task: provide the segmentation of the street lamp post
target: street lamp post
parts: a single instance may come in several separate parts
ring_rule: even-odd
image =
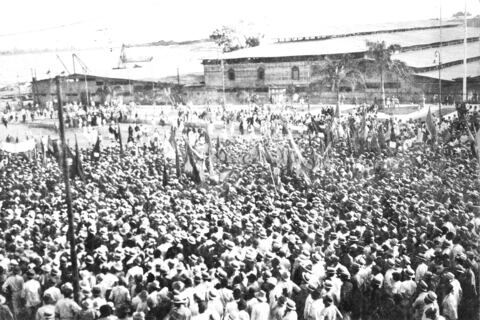
[[[441,113],[442,94],[441,73],[441,56],[439,51],[437,49],[435,52],[435,60],[439,59],[438,60],[438,78],[439,84],[438,82],[439,88],[439,98],[438,102],[439,106],[439,116],[440,120],[442,116]]]

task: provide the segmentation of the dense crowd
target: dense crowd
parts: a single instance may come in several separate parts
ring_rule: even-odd
[[[402,320],[479,319],[479,259],[480,203],[479,165],[468,133],[480,129],[475,117],[438,122],[438,136],[434,140],[425,123],[414,121],[404,123],[379,120],[374,114],[345,116],[332,122],[333,111],[303,119],[309,130],[293,137],[288,131],[289,116],[254,113],[236,117],[226,115],[237,127],[250,117],[257,117],[250,123],[284,123],[275,130],[264,130],[261,140],[242,136],[217,140],[214,168],[223,179],[211,179],[197,185],[184,173],[177,177],[175,157],[166,156],[167,140],[156,146],[141,148],[129,147],[121,154],[118,147],[102,147],[100,156],[91,158],[91,150],[82,150],[85,181],[75,180],[72,184],[72,194],[80,290],[78,302],[74,302],[72,264],[67,236],[67,211],[59,167],[54,158],[31,161],[13,155],[0,173],[0,209],[2,237],[0,241],[0,319],[61,319],[153,319],[272,320],[397,319]],[[213,140],[198,130],[187,130],[188,140],[199,150]],[[292,163],[292,157],[283,153],[298,148],[306,164]],[[359,145],[352,135],[363,122],[367,125],[361,131],[368,139]],[[180,147],[185,142],[178,133],[176,140]],[[263,157],[259,145],[264,147]]]

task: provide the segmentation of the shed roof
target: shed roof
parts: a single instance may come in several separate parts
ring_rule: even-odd
[[[302,56],[329,55],[364,52],[368,50],[367,41],[385,41],[387,45],[394,44],[398,44],[403,47],[407,47],[430,44],[440,42],[440,29],[442,42],[446,42],[455,40],[462,39],[464,35],[464,29],[460,25],[455,27],[415,30],[401,32],[372,34],[319,40],[311,40],[288,42],[282,42],[263,45],[256,47],[243,49],[224,54],[223,59],[229,60],[255,58],[268,58]],[[480,28],[469,28],[467,37],[478,37],[480,32]]]
[[[462,64],[457,65],[441,69],[441,79],[443,80],[454,81],[452,80],[463,78],[464,74],[464,65]],[[473,62],[467,63],[467,77],[473,78],[480,77],[480,63],[477,61]],[[425,77],[438,79],[439,74],[437,69],[430,71],[421,73],[417,73],[418,76],[423,76]]]

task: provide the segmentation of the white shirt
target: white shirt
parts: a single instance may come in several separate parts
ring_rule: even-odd
[[[26,301],[26,307],[33,307],[38,305],[41,303],[41,299],[40,294],[41,286],[39,282],[38,281],[34,279],[29,279],[24,285],[24,294]]]
[[[252,307],[252,309],[251,320],[265,320],[269,318],[270,308],[269,304],[265,302],[260,302],[256,304]]]

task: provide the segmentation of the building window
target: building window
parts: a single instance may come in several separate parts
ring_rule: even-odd
[[[257,73],[257,80],[263,81],[265,78],[265,71],[263,67],[259,67],[261,68],[258,68]]]
[[[228,72],[228,78],[230,81],[234,81],[235,79],[235,71],[233,69],[229,69]]]
[[[291,79],[294,80],[299,80],[300,76],[299,78],[299,68],[297,66],[293,66],[295,67],[292,67],[291,72]]]

